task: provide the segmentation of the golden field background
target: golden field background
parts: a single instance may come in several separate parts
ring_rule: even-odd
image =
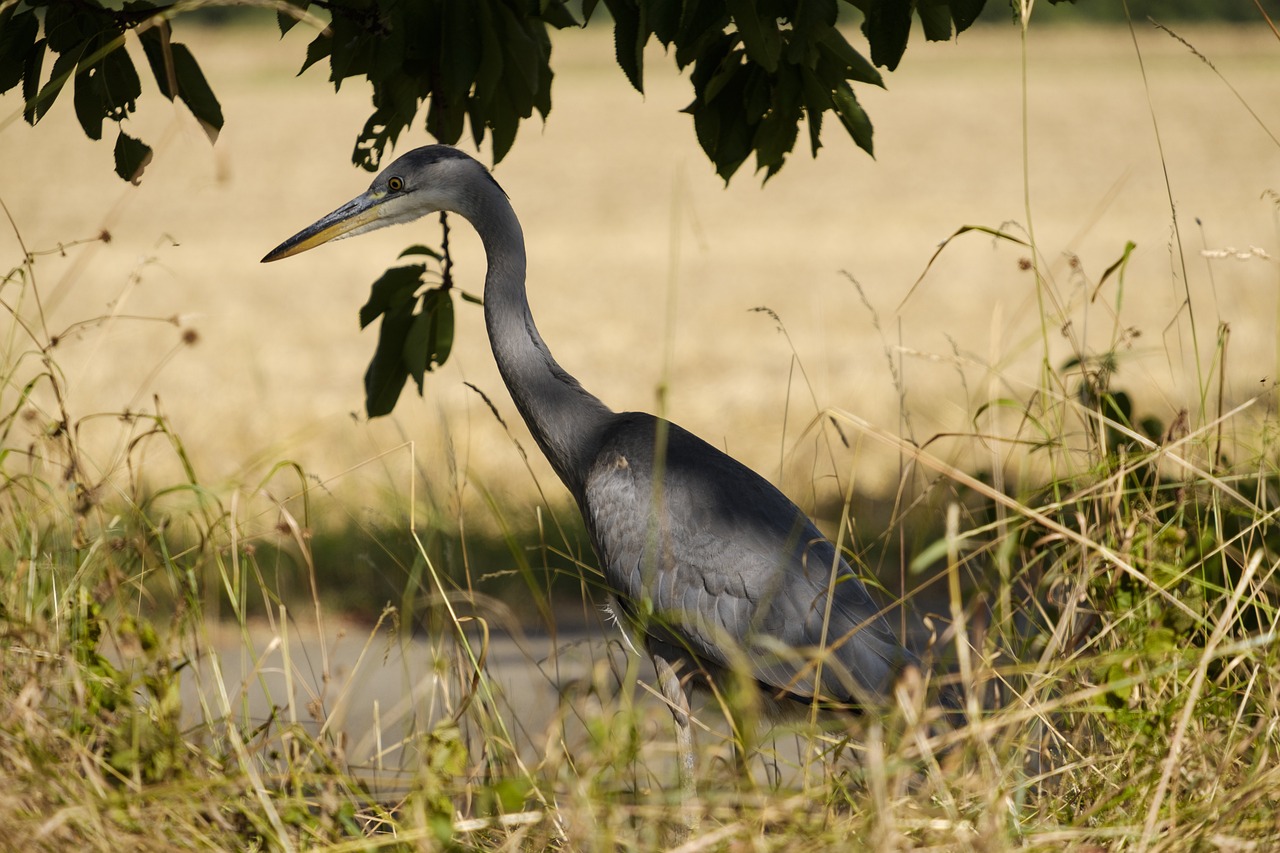
[[[530,121],[496,174],[522,218],[529,244],[531,301],[542,333],[562,364],[614,409],[656,409],[665,382],[665,414],[771,477],[803,503],[816,486],[811,443],[801,435],[821,406],[845,409],[889,430],[900,430],[900,402],[887,359],[900,362],[913,436],[973,431],[972,414],[988,398],[1027,398],[1036,388],[1041,329],[1033,276],[1018,267],[1025,252],[974,233],[952,243],[911,293],[937,245],[962,225],[1025,227],[1021,36],[1011,25],[968,32],[953,44],[913,43],[887,91],[857,90],[876,127],[877,159],[867,157],[829,120],[818,161],[802,147],[765,187],[745,168],[726,189],[696,146],[689,117],[678,113],[691,94],[660,51],[650,52],[643,98],[613,65],[611,33],[602,27],[555,36],[553,111],[545,127]],[[280,47],[274,26],[203,30],[178,22],[174,36],[191,44],[222,104],[228,124],[212,149],[191,117],[149,88],[128,130],[158,148],[140,187],[123,185],[111,171],[111,142],[90,143],[75,122],[69,91],[39,128],[22,123],[18,98],[0,98],[0,194],[28,250],[45,250],[107,230],[113,239],[38,258],[36,270],[48,331],[61,335],[54,357],[67,376],[72,416],[151,410],[155,396],[207,485],[253,484],[279,459],[294,459],[346,500],[385,509],[378,495],[409,492],[409,439],[424,483],[441,506],[456,506],[458,476],[498,494],[502,505],[517,506],[535,493],[519,453],[467,381],[486,391],[524,448],[552,501],[563,494],[521,426],[489,356],[479,308],[461,304],[455,355],[428,383],[426,401],[407,391],[392,418],[368,424],[362,418],[362,375],[376,338],[355,321],[371,281],[410,243],[438,241],[433,222],[381,232],[265,267],[257,261],[272,246],[363,189],[371,177],[349,165],[351,146],[369,111],[367,87],[350,83],[335,97],[321,67],[295,77],[310,35],[297,28]],[[1204,370],[1211,364],[1217,323],[1230,324],[1229,397],[1240,401],[1273,384],[1278,373],[1276,260],[1202,259],[1201,249],[1258,247],[1276,259],[1280,147],[1206,64],[1166,34],[1141,25],[1137,37],[1149,89],[1128,30],[1039,28],[1033,23],[1028,42],[1027,115],[1031,212],[1054,292],[1080,331],[1104,349],[1113,332],[1114,280],[1086,310],[1086,295],[1130,239],[1136,243],[1119,324],[1139,331],[1116,382],[1135,396],[1139,413],[1164,420],[1198,406],[1196,366],[1188,336],[1165,170],[1179,217]],[[1179,32],[1213,63],[1273,134],[1280,129],[1280,43],[1261,25],[1246,29],[1192,29]],[[85,418],[80,429],[103,470],[124,469],[126,430],[115,417]],[[854,444],[852,463],[868,494],[892,488],[899,461],[882,448]],[[484,262],[473,234],[455,217],[456,279],[463,289],[480,292]],[[0,229],[0,265],[17,267],[22,250],[8,225]],[[420,129],[401,139],[397,153],[430,141]],[[167,455],[151,448],[145,470],[155,477]],[[1055,367],[1072,353],[1054,328]],[[766,306],[782,318],[789,341],[756,306]],[[178,328],[132,317],[178,317]],[[11,280],[2,295],[13,306],[20,289]],[[28,297],[19,312],[34,322],[36,309]],[[843,271],[861,283],[870,310]]]

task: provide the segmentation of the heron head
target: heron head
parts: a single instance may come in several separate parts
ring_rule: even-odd
[[[292,256],[332,240],[356,235],[391,225],[412,221],[428,214],[442,210],[466,213],[469,186],[473,186],[478,172],[491,182],[491,177],[480,163],[465,153],[446,145],[430,145],[415,149],[396,159],[376,177],[366,191],[283,242],[261,260],[267,262]]]

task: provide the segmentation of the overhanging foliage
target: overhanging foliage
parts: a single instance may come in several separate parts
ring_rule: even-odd
[[[916,18],[926,38],[943,41],[973,24],[986,0],[594,0],[571,6],[563,0],[317,0],[289,0],[277,13],[282,34],[305,19],[320,29],[307,48],[301,71],[326,59],[335,89],[351,78],[366,78],[373,87],[372,112],[357,136],[352,160],[373,171],[402,132],[425,112],[425,130],[442,143],[456,143],[468,129],[477,147],[489,138],[495,163],[510,151],[522,120],[550,115],[553,74],[549,30],[584,25],[605,10],[612,20],[618,65],[636,90],[644,91],[644,48],[655,38],[680,69],[689,69],[694,98],[687,107],[698,141],[717,171],[727,181],[752,154],[766,178],[778,172],[795,146],[804,120],[811,154],[817,155],[824,116],[830,112],[858,146],[872,153],[872,124],[855,95],[855,84],[884,85],[877,66],[893,70],[901,59]],[[188,47],[172,39],[172,22],[186,4],[131,0],[114,9],[97,0],[9,0],[0,11],[0,93],[21,85],[26,120],[33,125],[46,115],[70,81],[77,118],[89,139],[102,139],[105,119],[117,123],[116,172],[136,182],[153,155],[149,146],[125,132],[125,125],[142,95],[142,81],[124,47],[129,37],[138,38],[160,94],[185,103],[213,141],[223,124],[222,107]],[[871,58],[854,49],[837,25],[842,7],[860,12]]]

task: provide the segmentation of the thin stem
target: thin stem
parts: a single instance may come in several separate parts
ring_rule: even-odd
[[[1048,388],[1050,369],[1049,332],[1045,304],[1045,280],[1041,270],[1032,212],[1030,164],[1028,60],[1028,38],[1029,26],[1034,0],[1020,0],[1021,74],[1021,118],[1024,209],[1032,270],[1036,286],[1037,305],[1040,321],[1043,350],[1042,367],[1042,384]]]

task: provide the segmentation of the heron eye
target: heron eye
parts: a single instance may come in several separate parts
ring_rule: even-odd
[[[389,177],[387,184],[388,189],[394,192],[398,192],[403,190],[405,185],[403,179],[397,176]]]

